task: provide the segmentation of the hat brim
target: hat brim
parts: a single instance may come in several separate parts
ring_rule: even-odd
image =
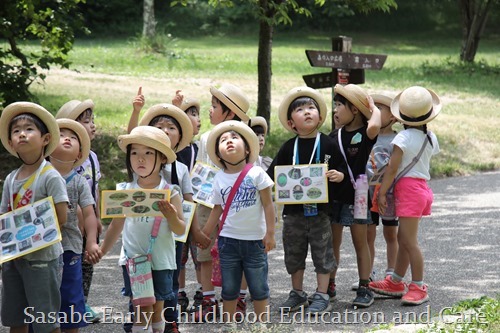
[[[221,169],[224,169],[224,164],[220,160],[216,153],[216,142],[219,137],[224,133],[229,131],[233,131],[238,133],[245,139],[249,146],[250,153],[248,159],[248,163],[254,163],[257,159],[259,155],[259,146],[258,139],[256,135],[249,126],[243,123],[238,121],[229,120],[221,123],[216,126],[211,130],[207,140],[207,152],[210,158],[215,165]]]
[[[9,145],[9,126],[12,119],[21,114],[32,114],[38,117],[45,125],[51,136],[50,140],[45,149],[44,157],[49,156],[56,148],[59,143],[59,139],[60,135],[59,128],[53,115],[43,107],[37,104],[29,102],[15,102],[5,107],[0,118],[0,135],[1,141],[7,151],[14,156],[18,157],[17,152]]]
[[[233,112],[243,121],[248,122],[249,118],[245,111],[244,111],[230,99],[218,89],[214,87],[211,87],[210,90],[211,94],[214,96],[225,105]]]
[[[93,101],[89,99],[88,99],[81,102],[71,109],[60,109],[57,113],[55,117],[57,119],[67,118],[69,119],[76,120],[84,111],[88,109],[92,109],[93,110],[95,105]]]
[[[74,132],[78,136],[80,144],[81,157],[75,161],[74,166],[75,167],[82,165],[84,161],[88,158],[90,151],[90,139],[88,133],[84,127],[79,123],[73,120],[69,119],[61,118],[56,120],[60,130],[63,129],[68,129]]]
[[[433,91],[429,89],[425,89],[430,93],[432,97],[432,111],[426,119],[418,121],[411,121],[403,119],[400,112],[400,99],[402,92],[397,95],[393,100],[390,107],[392,115],[400,122],[407,125],[414,126],[420,126],[430,122],[441,112],[442,106],[439,96]]]
[[[256,117],[254,117],[250,118],[249,123],[249,127],[262,126],[264,130],[264,132],[266,135],[268,130],[268,126],[267,122],[264,117],[258,116]]]
[[[375,104],[376,103],[381,104],[386,106],[389,108],[390,108],[393,98],[390,97],[385,95],[379,94],[373,94],[369,95],[371,96]]]
[[[175,119],[179,124],[181,128],[182,132],[182,137],[177,146],[174,150],[174,152],[178,152],[182,150],[188,146],[191,142],[193,137],[193,127],[191,121],[182,109],[170,104],[158,104],[149,108],[143,116],[140,121],[139,126],[148,126],[153,119],[158,116],[169,116]]]
[[[296,99],[300,97],[309,97],[315,100],[319,107],[320,121],[318,125],[318,130],[326,120],[327,112],[327,108],[326,103],[322,95],[317,91],[309,87],[299,87],[291,90],[285,96],[280,104],[278,111],[278,116],[281,123],[285,129],[292,133],[297,134],[297,132],[289,125],[287,116],[288,114],[288,109],[291,103]]]
[[[335,94],[339,94],[343,96],[351,103],[369,120],[371,117],[371,112],[367,100],[363,101],[356,97],[354,93],[347,89],[342,85],[337,83],[334,87],[334,92]]]
[[[150,133],[149,132],[141,131],[139,127],[151,127],[149,126],[139,126],[134,129],[130,134],[122,135],[118,136],[118,144],[120,148],[123,152],[127,152],[127,146],[133,144],[138,144],[150,147],[160,152],[167,157],[167,163],[173,163],[177,159],[176,155],[172,149],[162,141],[168,140],[168,144],[170,144],[168,137],[164,132],[151,126],[165,135],[165,138],[161,138]]]

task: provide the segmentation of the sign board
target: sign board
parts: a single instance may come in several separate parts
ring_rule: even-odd
[[[333,51],[323,51],[305,50],[306,54],[311,66],[316,67],[338,68],[345,69],[364,69],[381,70],[388,55],[370,54],[352,53]]]
[[[348,83],[359,84],[363,84],[365,81],[365,74],[363,69],[353,69],[351,70],[342,70],[323,73],[313,74],[307,75],[303,75],[303,79],[307,86],[314,89],[327,88],[331,87],[338,83],[343,84],[347,84],[342,81],[342,77],[348,76]]]

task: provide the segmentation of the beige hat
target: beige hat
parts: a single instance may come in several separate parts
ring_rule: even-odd
[[[127,151],[127,146],[131,144],[140,144],[154,149],[160,152],[166,156],[168,163],[173,163],[176,159],[176,155],[173,151],[170,146],[170,140],[165,132],[155,127],[151,126],[137,126],[128,134],[118,136],[118,144],[121,150],[125,152]]]
[[[198,112],[200,111],[200,105],[198,101],[194,98],[187,98],[185,97],[179,107],[181,109],[185,112],[191,107],[195,107]]]
[[[66,118],[76,120],[85,110],[90,109],[94,110],[94,103],[91,99],[87,99],[82,102],[78,100],[72,100],[64,104],[58,111],[56,115],[56,119]]]
[[[69,119],[58,119],[56,120],[60,130],[63,129],[68,129],[72,131],[76,134],[78,138],[80,143],[81,157],[74,162],[74,167],[78,167],[88,158],[90,151],[90,139],[88,133],[84,127],[79,122]]]
[[[390,97],[386,95],[380,94],[373,94],[369,95],[371,96],[375,104],[376,103],[381,104],[386,106],[389,108],[390,108],[393,98]]]
[[[171,104],[158,104],[153,106],[148,109],[141,119],[139,123],[140,126],[148,126],[155,117],[160,116],[168,116],[174,118],[179,124],[181,128],[182,133],[182,137],[177,146],[173,151],[176,152],[180,151],[189,145],[193,137],[193,127],[191,122],[189,118],[184,111],[177,107]]]
[[[319,111],[321,119],[318,125],[319,129],[326,120],[327,111],[327,107],[324,99],[322,95],[316,90],[305,86],[292,88],[283,99],[279,107],[278,112],[279,119],[284,128],[293,133],[296,134],[296,132],[288,123],[288,109],[292,102],[296,99],[302,97],[309,97],[315,100],[319,107]]]
[[[348,84],[344,86],[340,84],[336,84],[334,87],[334,93],[342,95],[344,97],[358,109],[367,119],[371,119],[371,114],[370,107],[368,101],[368,95],[362,88],[357,85],[353,84]]]
[[[431,90],[418,86],[413,86],[406,89],[395,97],[391,104],[391,112],[401,123],[413,126],[417,126],[425,124],[431,121],[440,113],[442,105],[439,96]]]
[[[265,118],[260,116],[256,116],[251,118],[248,124],[251,128],[255,126],[262,126],[264,130],[264,133],[268,134],[267,133],[268,129],[268,125],[266,120]]]
[[[248,163],[254,163],[257,159],[259,155],[259,146],[258,139],[255,133],[246,125],[242,122],[238,121],[231,120],[225,121],[217,125],[211,130],[207,140],[207,151],[210,158],[214,164],[218,167],[222,169],[224,168],[224,164],[220,160],[216,153],[216,149],[217,139],[224,133],[231,131],[237,132],[239,134],[245,139],[249,146],[250,153],[248,159]]]
[[[211,94],[214,96],[225,105],[239,117],[243,122],[248,122],[249,118],[247,113],[249,109],[249,102],[247,98],[241,89],[231,84],[223,84],[220,88],[216,88],[212,86],[210,89]]]
[[[5,107],[0,118],[0,135],[1,141],[7,151],[14,156],[18,157],[17,153],[9,144],[9,126],[12,119],[21,114],[32,114],[38,117],[46,126],[51,136],[49,143],[46,147],[44,157],[49,156],[56,148],[59,143],[60,131],[55,119],[51,113],[41,106],[37,104],[29,102],[15,102]]]

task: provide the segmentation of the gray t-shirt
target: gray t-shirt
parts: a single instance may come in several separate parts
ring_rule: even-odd
[[[78,221],[77,210],[79,205],[82,209],[90,205],[94,205],[95,202],[90,191],[86,178],[72,171],[68,174],[63,176],[66,182],[67,192],[69,199],[69,203],[67,214],[67,220],[65,226],[64,224],[61,230],[62,234],[62,245],[64,251],[71,251],[78,254],[82,253],[83,241],[83,237],[80,230]]]
[[[39,200],[52,196],[55,204],[63,202],[68,202],[68,198],[66,189],[66,185],[64,180],[57,170],[51,169],[40,175],[38,180],[33,182],[32,186],[36,186],[32,189],[35,195],[31,202],[33,203]],[[11,189],[14,194],[17,194],[22,186],[30,177],[20,180],[12,180],[17,170],[13,170],[7,177],[4,184],[2,195],[2,200],[0,206],[0,215],[9,212],[9,204],[11,197]],[[61,243],[56,243],[47,247],[25,255],[22,258],[29,261],[50,261],[59,257],[63,252]],[[50,164],[48,161],[46,165]]]

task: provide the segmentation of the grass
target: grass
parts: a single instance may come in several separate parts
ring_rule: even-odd
[[[229,82],[238,85],[247,93],[251,104],[250,115],[256,115],[257,95],[257,36],[218,36],[186,39],[164,36],[155,41],[164,45],[156,46],[160,53],[145,53],[146,46],[138,38],[78,40],[70,56],[75,71],[53,69],[48,74],[45,85],[33,85],[33,90],[42,105],[54,113],[69,99],[93,99],[96,104],[96,120],[99,134],[93,146],[99,157],[103,174],[102,189],[114,188],[114,183],[124,180],[124,157],[115,143],[117,135],[124,133],[131,109],[131,102],[137,91],[137,86],[142,86],[146,99],[146,108],[161,102],[169,102],[177,89],[182,89],[185,94],[199,98],[202,106],[202,132],[209,130],[208,112],[210,101],[209,86]],[[475,64],[466,66],[458,62],[460,39],[439,37],[432,39],[425,35],[400,36],[361,34],[346,34],[353,38],[352,52],[388,54],[383,70],[365,72],[366,82],[363,86],[369,92],[386,92],[394,95],[410,85],[421,85],[433,89],[441,96],[444,106],[442,113],[428,127],[438,135],[442,152],[433,160],[431,172],[434,177],[461,175],[500,168],[500,118],[497,114],[500,98],[500,62],[499,35],[481,39]],[[306,49],[331,50],[330,36],[314,35],[292,35],[276,34],[273,43],[273,63],[271,133],[266,144],[265,155],[273,156],[289,135],[278,122],[277,109],[281,99],[289,89],[303,84],[302,75],[330,71],[326,68],[314,68],[309,65],[305,53]],[[327,133],[331,130],[331,112],[321,131]],[[331,107],[331,89],[320,90]],[[11,165],[3,164],[1,179],[12,169]],[[25,48],[35,48],[29,43]]]

